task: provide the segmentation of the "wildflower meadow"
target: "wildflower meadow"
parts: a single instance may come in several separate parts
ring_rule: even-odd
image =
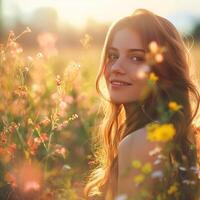
[[[98,101],[96,97],[95,90],[91,87],[94,83],[98,54],[96,49],[89,49],[88,35],[84,35],[80,40],[80,48],[72,50],[70,55],[65,52],[58,54],[54,42],[54,37],[50,34],[40,35],[38,43],[42,42],[40,51],[32,51],[26,52],[18,41],[23,39],[24,35],[31,34],[31,30],[28,26],[22,33],[16,34],[12,31],[8,34],[7,41],[0,46],[0,69],[1,73],[0,82],[0,111],[1,115],[0,124],[0,195],[0,199],[83,199],[83,194],[84,178],[87,172],[88,164],[90,160],[90,135],[91,135],[96,114],[98,110]]]
[[[88,33],[83,35],[78,42],[80,46],[73,48],[65,49],[61,51],[56,45],[57,36],[48,32],[38,35],[37,40],[39,47],[38,49],[24,49],[22,42],[24,37],[32,33],[32,29],[26,26],[23,32],[17,33],[10,31],[7,35],[7,40],[0,44],[0,153],[0,199],[51,200],[79,200],[84,199],[83,190],[87,176],[92,156],[90,142],[95,130],[96,119],[102,115],[98,112],[99,104],[99,98],[95,89],[95,80],[100,60],[101,47],[93,45],[94,39]],[[165,154],[174,146],[169,144],[176,131],[172,124],[167,123],[169,118],[183,107],[178,102],[170,101],[166,110],[161,110],[161,123],[150,124],[147,128],[148,134],[148,139],[153,142],[157,141],[165,144],[169,142],[167,146],[166,151],[160,154],[161,150],[159,147],[150,153],[158,156],[157,164],[165,158]],[[132,170],[138,170],[142,173],[132,179],[134,184],[141,184],[147,176],[159,178],[169,174],[171,169],[166,167],[165,172],[157,171],[152,173],[152,167],[150,163],[142,163],[138,160],[133,160],[132,165]],[[146,55],[150,65],[155,62],[162,62],[165,48],[159,47],[153,42],[149,45],[150,53]],[[158,192],[157,199],[163,199],[167,196],[174,198],[179,194],[179,186],[174,182],[170,185],[166,185],[166,194],[163,193],[163,187]],[[149,79],[149,87],[154,88],[159,78],[156,74],[150,72]],[[194,45],[192,50],[193,62],[198,64],[198,58],[199,50],[198,46]],[[138,199],[145,199],[149,195],[147,190],[143,190],[141,194],[138,194]],[[194,165],[193,171],[198,174],[198,170]],[[177,165],[174,170],[181,167]],[[197,144],[200,141],[197,136]]]

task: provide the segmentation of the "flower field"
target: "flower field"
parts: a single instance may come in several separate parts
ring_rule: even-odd
[[[23,34],[31,34],[31,30],[27,27],[24,32],[18,35],[11,31],[8,35],[8,39],[0,45],[0,145],[0,199],[11,199],[64,200],[62,199],[74,200],[83,199],[83,189],[88,171],[88,163],[90,163],[91,151],[90,140],[94,133],[97,118],[99,102],[99,98],[95,90],[95,80],[100,59],[101,47],[94,46],[92,42],[92,38],[87,34],[80,38],[80,44],[79,48],[58,49],[55,44],[56,38],[52,35],[47,33],[38,37],[39,49],[24,49],[20,42],[23,38]],[[150,132],[149,136],[150,140],[170,140],[174,133],[173,127],[165,125],[159,128],[159,135],[154,131]],[[194,45],[192,52],[194,63],[198,64],[199,49]],[[172,110],[177,110],[182,107],[175,102],[171,102],[169,106]],[[147,175],[152,170],[148,163],[143,170]],[[140,161],[133,161],[133,168],[140,168]],[[144,178],[140,176],[135,178],[135,182],[142,182]],[[173,193],[176,189],[176,184],[169,189],[169,193]],[[154,74],[150,74],[153,81],[157,80]],[[171,130],[166,136],[165,132],[166,128]],[[197,69],[196,76],[200,75]]]

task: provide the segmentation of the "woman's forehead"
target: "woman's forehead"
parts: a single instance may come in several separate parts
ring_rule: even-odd
[[[123,29],[122,29],[115,32],[112,38],[110,46],[114,50],[121,50],[125,51],[133,49],[144,49],[144,47],[142,39],[138,32],[131,30],[127,28]]]

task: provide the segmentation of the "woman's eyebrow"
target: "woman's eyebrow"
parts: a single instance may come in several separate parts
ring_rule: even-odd
[[[145,52],[145,50],[143,49],[138,48],[134,48],[132,49],[128,49],[127,52],[134,52],[138,51],[146,53]],[[114,47],[109,47],[108,51],[109,50],[113,50],[118,51],[118,49]]]

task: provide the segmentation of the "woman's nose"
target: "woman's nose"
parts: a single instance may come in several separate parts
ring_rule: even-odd
[[[118,59],[112,66],[111,68],[111,72],[114,73],[125,73],[124,66],[123,68],[124,64],[124,63],[122,59]]]

